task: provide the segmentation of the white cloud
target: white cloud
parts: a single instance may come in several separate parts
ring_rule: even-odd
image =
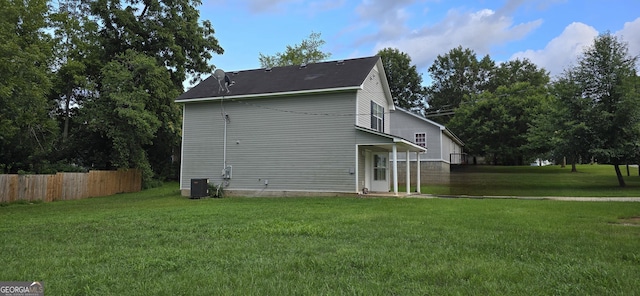
[[[490,49],[494,46],[503,44],[524,38],[527,34],[541,25],[542,19],[524,23],[514,24],[513,18],[509,15],[513,9],[509,8],[498,12],[488,9],[470,12],[450,10],[444,19],[431,26],[425,26],[412,32],[396,31],[395,35],[384,34],[383,29],[376,37],[378,41],[375,47],[376,51],[383,48],[392,47],[407,53],[412,57],[412,61],[419,67],[424,68],[431,64],[437,55],[447,53],[450,49],[460,46],[474,50],[480,56],[490,53]]]
[[[402,32],[409,31],[406,22],[411,15],[404,8],[410,5],[416,0],[400,0],[396,1],[380,0],[365,0],[356,8],[356,12],[360,18],[360,21],[365,24],[358,25],[375,27],[376,33],[370,35],[360,39],[360,43],[365,43],[383,38],[392,38]]]
[[[576,62],[576,58],[582,53],[584,49],[592,43],[598,32],[595,28],[579,22],[574,22],[566,27],[562,33],[557,37],[551,40],[543,49],[537,50],[528,50],[516,53],[512,55],[511,59],[520,58],[527,58],[540,67],[544,68],[551,73],[552,76],[560,74],[567,68]]]
[[[527,58],[539,66],[544,68],[550,72],[552,76],[561,74],[567,68],[574,65],[580,55],[584,52],[585,48],[591,45],[599,33],[596,29],[591,26],[582,23],[574,22],[566,27],[562,33],[557,37],[551,40],[543,49],[537,50],[528,50],[515,53],[511,56],[511,59],[520,58]],[[613,33],[617,36],[621,37],[623,41],[628,42],[629,53],[632,55],[640,55],[640,17],[635,20],[624,24],[623,30]]]
[[[254,13],[277,12],[282,10],[287,5],[294,3],[299,2],[299,0],[246,0],[245,2],[248,6],[250,11]]]
[[[640,55],[640,17],[633,21],[625,23],[623,29],[615,33],[615,35],[621,37],[623,41],[628,43],[629,54],[635,56]]]
[[[319,0],[313,1],[295,0],[218,0],[208,0],[208,2],[219,2],[224,5],[226,1],[228,6],[232,3],[239,3],[246,7],[248,11],[254,14],[281,13],[289,13],[293,10],[297,10],[304,11],[311,14],[323,11],[339,8],[345,4],[345,0]]]

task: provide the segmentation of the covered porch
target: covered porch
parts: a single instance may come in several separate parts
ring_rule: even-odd
[[[410,180],[412,174],[415,174],[416,183],[413,188],[410,181],[406,183],[406,191],[401,194],[421,193],[420,189],[421,185],[420,176],[420,164],[414,173],[410,170],[409,161],[411,154],[415,154],[415,158],[419,159],[418,154],[426,152],[426,148],[422,147],[402,138],[368,129],[359,127],[357,129],[363,132],[377,136],[368,143],[360,143],[356,145],[356,174],[357,186],[356,191],[362,194],[387,193],[391,193],[395,196],[399,196],[398,171],[398,155],[404,154],[407,168],[405,180]]]

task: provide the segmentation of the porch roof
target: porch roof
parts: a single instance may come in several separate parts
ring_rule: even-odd
[[[356,124],[355,128],[360,131],[376,135],[391,141],[387,142],[371,143],[364,145],[369,145],[383,148],[391,152],[394,143],[398,149],[402,151],[419,152],[426,152],[427,148],[418,145],[412,142],[397,136],[358,126]]]

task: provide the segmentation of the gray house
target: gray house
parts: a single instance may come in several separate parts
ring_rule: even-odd
[[[212,183],[225,185],[227,194],[259,196],[266,195],[332,195],[349,193],[388,192],[398,193],[397,161],[390,161],[389,157],[414,154],[427,151],[424,147],[391,133],[390,111],[395,110],[382,64],[378,56],[283,67],[219,73],[205,80],[176,99],[183,107],[182,155],[180,183],[182,195],[190,195],[191,179],[207,179]]]
[[[410,166],[417,170],[416,163],[418,158],[420,162],[421,179],[424,184],[448,184],[451,165],[454,165],[466,163],[466,155],[463,150],[464,144],[456,135],[444,126],[415,113],[397,107],[390,113],[391,125],[391,133],[398,136],[412,141],[419,146],[429,149],[424,153],[418,155],[410,154]],[[400,164],[400,184],[405,182],[403,171],[405,167],[406,159],[401,153],[398,160]]]

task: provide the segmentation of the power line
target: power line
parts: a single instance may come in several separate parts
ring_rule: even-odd
[[[302,111],[288,110],[270,107],[260,105],[241,101],[231,100],[234,102],[263,109],[279,112],[286,113],[302,115],[323,116],[339,117],[346,116],[371,116],[371,113],[367,113],[363,114],[359,113],[324,113],[310,112]],[[384,114],[391,114],[391,111],[385,111]]]

